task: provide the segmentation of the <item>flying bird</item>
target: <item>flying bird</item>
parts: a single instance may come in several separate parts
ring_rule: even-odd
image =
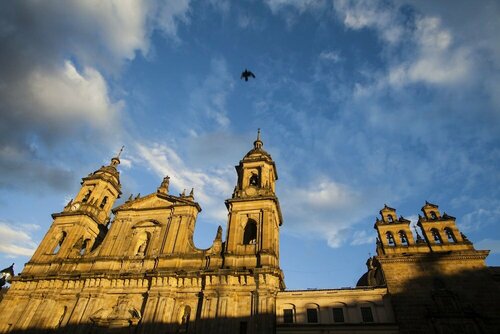
[[[245,78],[245,81],[248,81],[249,77],[255,78],[255,76],[252,72],[247,70],[246,68],[242,73],[241,75],[241,79]]]

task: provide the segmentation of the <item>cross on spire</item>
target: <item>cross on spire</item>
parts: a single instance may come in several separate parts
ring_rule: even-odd
[[[124,147],[124,144],[119,151],[117,155],[117,157],[118,159],[123,151]]]
[[[111,160],[111,166],[118,166],[116,165],[120,164],[120,160],[119,158],[124,148],[124,146],[122,146],[117,155],[118,156],[113,157]]]

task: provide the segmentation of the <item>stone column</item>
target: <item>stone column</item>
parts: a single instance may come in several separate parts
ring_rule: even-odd
[[[41,293],[37,293],[32,295],[31,294],[30,300],[25,309],[25,310],[19,320],[13,327],[14,330],[17,330],[22,331],[27,329],[38,307],[42,301],[43,297]]]

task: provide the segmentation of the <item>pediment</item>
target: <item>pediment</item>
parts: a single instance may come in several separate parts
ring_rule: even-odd
[[[158,221],[154,220],[148,220],[146,221],[142,221],[138,223],[137,223],[131,228],[144,228],[160,226],[161,225]]]
[[[176,200],[168,196],[164,196],[155,193],[146,196],[128,201],[113,210],[113,211],[126,210],[131,210],[138,209],[136,210],[147,209],[164,208],[175,204]]]

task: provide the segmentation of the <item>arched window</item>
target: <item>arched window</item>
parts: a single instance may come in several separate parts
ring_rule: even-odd
[[[430,211],[430,213],[431,219],[436,220],[437,218],[437,216],[435,212],[434,211]]]
[[[456,242],[456,239],[454,235],[452,230],[449,228],[447,226],[444,230],[446,234],[447,240],[448,242],[452,243]]]
[[[79,252],[82,257],[87,251],[88,245],[89,247],[90,239],[86,239],[84,240],[83,240],[80,250],[80,252]]]
[[[307,311],[307,322],[310,323],[318,323],[318,310],[315,308],[308,308]]]
[[[249,184],[253,186],[259,186],[259,176],[257,174],[253,173],[252,174],[249,180]]]
[[[334,323],[342,323],[346,322],[344,311],[346,304],[339,303],[335,303],[332,308],[332,312],[333,318]]]
[[[393,246],[395,246],[395,242],[393,234],[391,232],[387,232],[386,235],[388,245],[392,247]]]
[[[104,209],[104,208],[107,203],[108,198],[109,197],[105,196],[102,201],[100,205],[100,209]]]
[[[136,247],[135,255],[142,256],[144,256],[146,253],[150,238],[150,236],[148,232],[143,232],[138,238],[137,240]]]
[[[82,203],[86,203],[88,201],[91,194],[91,190],[88,190],[84,197],[83,196]]]
[[[54,250],[53,249],[53,254],[57,254],[59,251],[67,235],[68,234],[64,231],[62,231],[59,235],[57,239],[58,239],[58,242]]]
[[[431,228],[431,232],[434,242],[437,244],[441,244],[442,242],[441,236],[440,235],[437,229],[433,228],[432,230]]]
[[[403,246],[407,246],[409,245],[408,242],[407,236],[405,232],[403,231],[399,231],[399,234],[398,232],[401,242],[401,243]]]
[[[287,304],[283,306],[283,323],[294,323],[295,321],[295,306],[292,304]]]
[[[311,303],[306,305],[306,310],[307,322],[310,323],[318,323],[320,322],[319,315],[319,305]]]
[[[394,221],[393,216],[389,214],[388,216],[387,214],[387,219],[389,223],[393,223]]]
[[[255,221],[251,219],[249,219],[245,227],[244,232],[243,240],[243,244],[248,245],[252,244],[256,244],[257,234],[257,225]]]

